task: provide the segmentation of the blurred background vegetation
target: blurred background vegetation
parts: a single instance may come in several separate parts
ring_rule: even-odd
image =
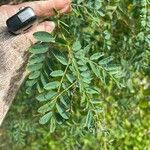
[[[69,41],[76,40],[77,36],[83,46],[84,41],[94,43],[95,51],[93,52],[102,52],[106,54],[106,56],[113,56],[116,63],[121,65],[124,73],[123,81],[124,87],[119,89],[111,80],[106,86],[100,83],[101,93],[99,97],[100,103],[98,104],[99,114],[99,120],[97,120],[98,127],[96,129],[96,134],[86,128],[84,128],[81,120],[76,124],[68,121],[68,123],[61,125],[57,125],[57,129],[52,133],[49,132],[49,128],[50,124],[44,125],[40,125],[39,122],[40,114],[36,113],[40,104],[35,98],[34,94],[26,95],[26,85],[24,84],[20,90],[0,130],[0,150],[58,150],[115,150],[150,150],[150,84],[149,79],[150,71],[149,67],[150,63],[150,12],[150,2],[147,0],[74,0],[73,7],[73,12],[63,17],[54,19],[57,24],[57,19],[60,19],[64,22],[69,25],[69,29],[70,33],[75,32],[74,37],[68,37]],[[7,3],[16,4],[23,1],[17,0],[12,1],[0,0],[1,4],[9,4]],[[74,107],[82,108],[76,102]],[[96,85],[98,81],[96,79],[92,83]],[[96,10],[98,13],[94,14]],[[61,31],[66,34],[64,30]],[[82,121],[82,115],[80,117]]]

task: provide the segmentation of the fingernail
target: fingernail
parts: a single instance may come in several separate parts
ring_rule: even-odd
[[[72,6],[68,5],[66,6],[62,9],[61,10],[60,12],[62,13],[66,12],[70,12],[69,11],[71,7]]]
[[[65,2],[64,6],[69,5],[70,5],[71,1],[72,0],[65,0],[64,4]]]
[[[52,32],[53,31],[55,27],[55,23],[53,22],[45,22],[45,30],[48,32]]]

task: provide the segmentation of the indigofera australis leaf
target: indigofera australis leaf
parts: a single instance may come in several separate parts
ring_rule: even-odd
[[[45,124],[49,121],[53,114],[54,113],[50,112],[46,114],[40,118],[39,123],[43,125]]]
[[[35,38],[39,41],[44,42],[55,42],[55,38],[49,33],[44,31],[38,31],[40,32],[36,32],[33,34],[34,38]]]

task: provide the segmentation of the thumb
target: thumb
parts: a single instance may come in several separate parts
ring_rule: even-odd
[[[35,27],[30,31],[24,34],[27,38],[28,39],[29,39],[33,44],[37,42],[35,38],[33,37],[33,33],[40,31],[52,32],[54,30],[55,26],[54,22],[46,21],[41,23]]]

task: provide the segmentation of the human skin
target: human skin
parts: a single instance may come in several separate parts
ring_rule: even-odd
[[[4,119],[15,96],[19,88],[27,74],[25,70],[25,66],[26,66],[29,55],[28,53],[28,49],[31,45],[35,43],[36,41],[33,36],[33,33],[39,31],[53,32],[55,25],[53,22],[47,21],[41,23],[36,26],[26,33],[15,36],[10,34],[7,30],[6,25],[6,20],[13,15],[18,12],[19,8],[29,6],[33,8],[33,9],[39,17],[50,16],[54,15],[54,9],[58,10],[60,13],[64,13],[69,11],[70,7],[70,0],[47,0],[43,1],[40,1],[28,2],[16,5],[6,5],[0,6],[0,60],[0,127]]]

